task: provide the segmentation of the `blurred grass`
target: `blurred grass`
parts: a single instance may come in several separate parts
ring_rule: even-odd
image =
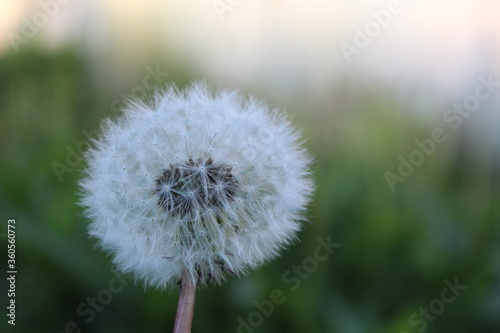
[[[500,255],[499,169],[494,160],[493,142],[486,150],[476,146],[463,130],[450,133],[450,138],[392,194],[383,173],[397,170],[399,155],[407,156],[414,148],[413,139],[428,137],[435,126],[409,114],[404,103],[377,89],[360,99],[351,100],[340,92],[332,92],[332,99],[342,101],[337,108],[329,103],[311,105],[290,102],[296,125],[304,128],[308,147],[315,157],[314,174],[318,189],[309,211],[310,221],[300,235],[301,241],[285,252],[281,258],[241,279],[232,278],[223,286],[202,289],[198,294],[193,332],[237,332],[238,316],[246,319],[256,309],[252,302],[266,300],[274,289],[282,290],[287,300],[284,304],[276,305],[273,313],[254,332],[416,332],[418,327],[409,324],[409,317],[441,294],[445,279],[467,285],[467,290],[427,327],[426,332],[500,332],[500,271],[497,259]],[[72,50],[55,53],[44,53],[33,49],[0,57],[0,144],[1,154],[0,205],[4,220],[17,218],[18,291],[16,332],[63,332],[67,321],[75,321],[84,332],[164,332],[172,328],[178,293],[147,290],[130,282],[89,324],[76,311],[79,305],[100,292],[114,276],[107,259],[85,235],[85,221],[76,203],[76,185],[83,167],[77,158],[70,172],[63,173],[61,183],[53,169],[53,161],[67,166],[68,148],[78,152],[86,138],[82,131],[97,129],[100,119],[112,113],[113,89],[98,92],[85,59]],[[314,254],[318,237],[329,236],[341,246],[293,291],[281,276]],[[170,79],[182,86],[190,80],[188,75]],[[6,244],[2,241],[2,268],[6,260]],[[0,306],[5,309],[7,298],[1,297]],[[5,333],[6,322],[2,320],[0,328]],[[0,234],[5,233],[5,223],[1,224]]]

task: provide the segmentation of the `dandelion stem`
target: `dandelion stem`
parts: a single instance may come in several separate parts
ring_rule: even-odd
[[[178,306],[174,329],[173,333],[190,333],[191,331],[192,321],[194,308],[196,289],[196,282],[191,279],[187,271],[183,271],[182,280],[181,280],[179,301]]]

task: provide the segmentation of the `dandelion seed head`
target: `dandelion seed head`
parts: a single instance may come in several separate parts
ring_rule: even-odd
[[[98,240],[103,249],[111,253],[115,265],[122,273],[130,273],[147,285],[162,288],[174,286],[179,280],[184,270],[200,283],[222,282],[228,274],[243,274],[276,257],[294,238],[300,229],[305,208],[310,199],[313,187],[309,172],[310,158],[300,143],[300,135],[279,110],[271,110],[261,101],[244,97],[236,91],[224,90],[212,93],[205,83],[195,83],[182,92],[172,87],[157,94],[151,105],[133,100],[121,119],[104,122],[101,136],[86,155],[88,165],[85,176],[81,182],[81,203],[90,221],[89,234]]]

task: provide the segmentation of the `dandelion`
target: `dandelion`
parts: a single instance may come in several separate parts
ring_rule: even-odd
[[[111,256],[118,270],[132,275],[147,286],[165,288],[175,286],[181,279],[181,293],[175,332],[189,331],[196,287],[210,282],[221,283],[228,274],[241,275],[276,257],[296,236],[301,227],[305,207],[309,201],[313,188],[309,173],[310,158],[300,143],[300,135],[279,110],[270,110],[266,104],[253,98],[245,98],[235,91],[223,90],[212,94],[205,83],[195,83],[182,92],[172,87],[156,94],[151,105],[136,101],[130,103],[121,119],[105,121],[101,136],[87,154],[88,167],[81,183],[82,195],[81,203],[90,221],[89,232]]]

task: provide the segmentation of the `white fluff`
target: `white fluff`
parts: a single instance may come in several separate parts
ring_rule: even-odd
[[[292,240],[301,226],[302,214],[314,188],[308,172],[310,159],[299,143],[300,136],[278,110],[271,110],[262,102],[252,98],[246,99],[235,91],[220,91],[213,95],[204,83],[195,83],[182,93],[171,87],[167,91],[156,94],[153,106],[133,101],[120,120],[104,122],[101,136],[87,155],[88,166],[85,178],[81,181],[82,203],[91,222],[88,230],[111,255],[120,272],[132,274],[147,285],[165,288],[179,282],[184,269],[199,283],[222,282],[226,273],[241,274],[277,256],[280,250]]]

